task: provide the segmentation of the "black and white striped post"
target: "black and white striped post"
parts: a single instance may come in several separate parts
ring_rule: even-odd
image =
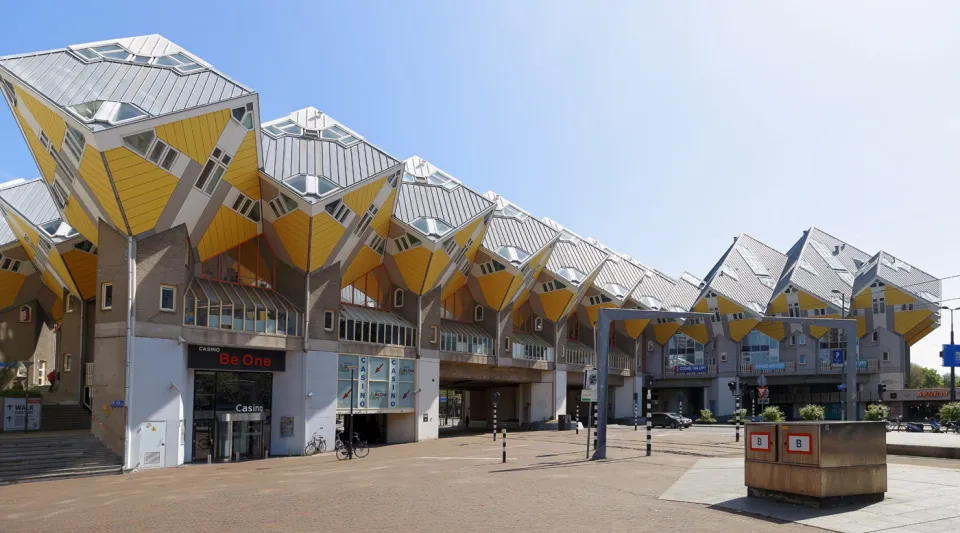
[[[506,463],[507,457],[507,429],[504,427],[502,430],[502,463]]]
[[[591,443],[590,440],[592,429],[592,411],[588,405],[588,420],[587,429],[586,458],[589,459],[590,457],[590,447]]]
[[[594,450],[596,450],[598,442],[597,442],[598,412],[598,406],[597,402],[593,402],[593,423],[594,427],[593,428],[594,432],[593,445]]]
[[[740,442],[740,432],[741,414],[740,407],[741,403],[741,399],[739,395],[738,395],[735,402],[736,408],[735,417],[735,438],[736,442]]]
[[[646,415],[645,419],[646,423],[646,456],[650,456],[652,451],[652,393],[651,389],[647,387],[646,396]]]
[[[635,392],[634,392],[633,396],[634,402],[634,419],[635,431],[639,430],[638,429],[638,398],[639,394]]]
[[[498,391],[493,391],[493,410],[492,414],[493,426],[493,441],[496,442],[497,432],[497,408],[499,393]]]
[[[580,397],[578,396],[576,401],[575,410],[575,431],[578,436],[579,433],[579,413]]]
[[[683,407],[682,394],[678,396],[679,408],[679,412],[680,420],[679,429],[681,432],[684,428],[683,419]]]

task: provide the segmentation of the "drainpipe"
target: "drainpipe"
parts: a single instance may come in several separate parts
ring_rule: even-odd
[[[307,368],[309,345],[309,328],[310,306],[310,274],[308,271],[305,276],[305,302],[303,320],[304,320],[303,333],[303,349],[301,374],[302,390],[303,397],[302,410],[303,428],[304,440],[302,444],[305,448],[307,436],[307,404],[309,400],[307,388]],[[336,414],[334,420],[334,434],[336,431]]]
[[[495,367],[499,367],[500,354],[502,349],[502,342],[501,334],[502,336],[501,320],[500,311],[498,310],[496,314],[496,337],[495,360]]]
[[[416,346],[415,354],[418,361],[421,359],[421,346],[423,325],[422,304],[422,296],[417,294],[417,323]],[[414,395],[415,405],[414,411],[415,417],[415,423],[414,427],[415,431],[414,438],[414,442],[420,442],[420,423],[421,425],[420,415],[418,412],[420,392],[421,388],[419,382],[415,388],[415,397]],[[417,376],[423,376],[419,369],[417,369]]]
[[[81,297],[80,302],[80,331],[79,336],[80,348],[79,359],[80,385],[78,392],[78,404],[82,406],[85,394],[86,383],[85,360],[86,353],[85,346],[85,328],[86,320],[85,311],[86,303]],[[62,341],[61,343],[61,352],[62,350]],[[64,367],[65,365],[65,356],[64,358]]]
[[[133,236],[128,236],[128,269],[127,310],[126,347],[126,375],[124,396],[126,419],[125,425],[124,462],[125,468],[129,469],[133,460],[131,420],[132,400],[132,392],[131,387],[134,362],[132,356],[134,348],[134,336],[135,320],[134,303],[136,283],[136,278],[135,248],[136,242]]]

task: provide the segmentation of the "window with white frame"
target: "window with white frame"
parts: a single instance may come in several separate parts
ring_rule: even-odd
[[[460,248],[454,260],[455,263],[460,264],[460,262],[464,260],[466,254],[472,245],[474,240],[471,236],[464,245],[464,246]]]
[[[916,308],[914,303],[910,303],[908,304],[902,304],[901,307],[901,311],[912,311]]]
[[[131,103],[102,100],[96,100],[70,106],[66,108],[86,123],[105,123],[111,125],[118,125],[150,116],[148,113]]]
[[[71,313],[74,311],[73,304],[73,299],[72,295],[68,294],[65,298],[65,310],[67,313]]]
[[[874,342],[878,341],[878,333],[877,331],[873,331],[872,334],[872,341],[874,341]]]
[[[426,235],[436,238],[439,238],[445,235],[453,229],[451,226],[442,220],[430,217],[419,217],[412,221],[410,225],[417,229]]]
[[[324,330],[328,331],[332,331],[334,328],[334,310],[324,310]]]
[[[726,363],[728,359],[726,353],[722,353],[720,357],[720,362],[722,363]]]
[[[611,299],[605,295],[600,294],[588,297],[589,305],[594,306],[599,305],[605,303],[611,302]]]
[[[721,321],[721,315],[718,308],[710,308],[709,311],[712,315],[711,318],[711,322],[716,323]]]
[[[688,325],[702,325],[703,323],[703,319],[698,317],[696,318],[691,318],[687,319],[685,323]]]
[[[317,201],[333,191],[341,187],[326,177],[307,174],[297,174],[283,180],[283,183],[296,191],[302,196],[312,203]]]
[[[231,109],[231,115],[234,120],[248,130],[253,130],[253,103],[251,102],[243,106]]]
[[[881,314],[885,313],[885,299],[883,296],[878,298],[872,298],[873,314]]]
[[[399,308],[403,307],[404,303],[404,292],[402,288],[398,288],[394,290],[393,305],[394,308]]]
[[[422,245],[422,241],[410,234],[405,234],[393,240],[400,253],[416,247]]]
[[[212,195],[226,170],[227,165],[231,162],[232,158],[221,149],[216,147],[201,172],[195,184],[195,188],[207,195]]]
[[[179,152],[171,146],[157,138],[150,150],[147,160],[165,170],[169,172],[176,162]]]
[[[368,246],[379,254],[382,255],[384,251],[384,245],[385,241],[381,236],[374,231],[371,234],[367,242]]]
[[[475,306],[474,313],[474,320],[478,322],[483,321],[484,315],[484,310],[482,306],[478,304],[478,305]]]
[[[541,285],[542,292],[545,293],[551,292],[557,290],[566,288],[566,284],[565,286],[561,281],[551,280]]]
[[[70,196],[69,191],[60,181],[58,178],[55,178],[51,188],[53,193],[53,197],[55,201],[61,209],[64,209]]]
[[[377,214],[379,209],[376,205],[371,205],[366,213],[365,213],[360,222],[354,230],[354,235],[359,236],[367,229],[374,218]]]
[[[342,200],[339,199],[324,206],[324,210],[332,217],[345,227],[348,224],[348,220],[352,212],[350,209]]]
[[[827,313],[827,308],[816,308],[812,311],[814,311],[813,315],[816,316],[825,316]]]
[[[0,269],[11,272],[18,273],[22,265],[21,261],[0,254]]]
[[[41,144],[47,152],[51,149],[51,144],[48,137],[47,137],[45,133],[41,130],[39,133],[39,139]]]
[[[160,285],[160,310],[167,312],[176,312],[176,287],[171,285]]]
[[[882,360],[885,362],[889,362],[890,360],[890,355],[888,351],[884,351],[882,355]]]
[[[10,104],[11,108],[15,108],[17,104],[16,93],[14,86],[9,80],[0,77],[0,89],[4,94]]]
[[[295,200],[292,199],[280,192],[280,195],[272,200],[268,204],[277,219],[287,214],[296,210],[298,205]]]
[[[543,327],[543,318],[541,317],[535,317],[534,322],[534,330],[537,331],[542,331]]]
[[[457,250],[457,246],[456,239],[453,238],[449,239],[443,244],[442,248],[449,257],[453,257]]]
[[[806,354],[802,353],[798,354],[798,365],[803,366],[807,365],[806,364]]]
[[[100,306],[101,310],[108,310],[112,309],[113,297],[113,282],[103,282],[101,285],[100,297],[101,299]]]
[[[260,204],[260,200],[254,200],[239,192],[232,205],[231,209],[242,215],[255,223],[259,223],[261,219]]]
[[[799,303],[788,303],[788,316],[796,318],[797,317],[801,317],[801,313]]]
[[[81,161],[86,142],[84,134],[67,123],[65,126],[64,145],[66,148],[66,152],[70,154],[78,164]]]
[[[504,265],[495,260],[492,260],[485,263],[479,264],[481,275],[488,275],[497,272],[503,271],[507,268]]]
[[[738,313],[733,313],[728,316],[729,321],[730,320],[743,320],[744,318],[744,313],[742,312],[736,312]]]

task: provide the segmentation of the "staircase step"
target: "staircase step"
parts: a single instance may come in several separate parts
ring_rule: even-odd
[[[122,460],[95,437],[87,433],[63,434],[32,437],[21,437],[12,435],[6,438],[0,437],[0,485],[22,482],[100,475],[115,474],[122,472]]]
[[[0,486],[20,483],[45,481],[61,479],[88,477],[106,475],[116,475],[122,473],[121,467],[119,466],[109,466],[78,469],[29,475],[13,476],[0,476]]]

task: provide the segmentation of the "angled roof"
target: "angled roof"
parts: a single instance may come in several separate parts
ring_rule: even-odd
[[[700,281],[691,274],[684,272],[675,284],[673,288],[665,298],[661,309],[667,311],[686,311],[690,310],[699,297],[701,291],[701,287],[692,281]]]
[[[791,284],[827,302],[831,302],[839,307],[845,305],[838,294],[832,292],[839,291],[847,301],[851,297],[855,274],[862,265],[869,261],[869,255],[853,246],[815,227],[810,227],[788,252],[786,264],[772,296],[776,297],[786,286]]]
[[[914,294],[936,306],[940,305],[942,297],[942,283],[939,279],[892,255],[881,250],[867,261],[857,274],[853,289],[853,294],[857,294],[869,285],[876,276],[899,288]]]
[[[8,56],[0,59],[0,68],[4,69],[62,108],[98,100],[132,103],[151,115],[143,120],[227,100],[251,93],[249,89],[227,77],[196,56],[159,35],[149,35],[76,45],[51,51]],[[182,53],[194,60],[196,66],[186,72],[175,67],[98,57],[86,59],[76,51],[109,44],[118,44],[130,52],[154,61],[159,57]],[[94,122],[95,129],[102,129],[107,126]]]
[[[60,214],[45,184],[42,179],[38,178],[33,180],[4,186],[0,183],[0,197],[14,208],[32,224],[38,227],[53,220],[61,219]]]
[[[266,175],[278,182],[299,174],[324,177],[339,187],[346,188],[400,164],[398,160],[368,142],[332,118],[313,107],[308,107],[292,113],[288,116],[265,123],[261,128],[261,167]],[[280,136],[267,131],[273,126],[291,121],[300,127],[300,135],[285,133]],[[345,143],[340,140],[324,138],[322,131],[334,127],[350,133],[350,139]]]
[[[543,222],[558,232],[560,236],[548,261],[547,268],[556,275],[561,269],[570,267],[575,268],[586,276],[590,274],[606,260],[609,254],[594,244],[570,231],[551,219],[544,217]]]
[[[435,218],[443,221],[453,228],[457,228],[484,212],[495,208],[493,203],[419,157],[415,156],[405,161],[405,174],[398,193],[394,216],[399,220],[408,224],[421,217]],[[451,180],[447,185],[436,185],[419,181],[439,172],[445,178]]]
[[[777,282],[777,276],[783,272],[787,257],[778,251],[745,234],[740,234],[711,271],[706,280],[701,295],[710,289],[734,301],[758,314],[763,314],[770,300]]]
[[[541,249],[548,245],[558,236],[558,232],[523,210],[492,191],[489,191],[482,196],[495,203],[497,207],[490,221],[482,243],[483,248],[494,252],[503,246],[511,246],[519,248],[528,253],[532,259]]]
[[[673,292],[678,281],[654,269],[648,268],[639,284],[631,293],[630,298],[650,309],[659,309],[663,307],[667,301],[669,295]],[[700,293],[698,288],[695,293]],[[683,307],[686,309],[690,305]]]
[[[616,253],[612,253],[601,269],[594,281],[594,286],[616,296],[618,292],[607,286],[616,285],[625,289],[621,298],[625,300],[633,291],[642,280],[647,270],[645,267]]]

